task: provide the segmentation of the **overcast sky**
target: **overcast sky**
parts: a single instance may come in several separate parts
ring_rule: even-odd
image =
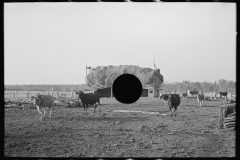
[[[161,73],[164,77],[164,81],[176,82],[180,82],[184,80],[189,80],[193,82],[201,82],[206,81],[213,82],[219,79],[233,80],[236,81],[236,5],[228,3],[130,3],[4,3],[4,80],[5,84],[85,84],[86,65],[94,67],[112,65],[116,66],[121,65],[139,65],[141,67],[146,67],[153,68],[153,60],[155,54],[155,62]]]

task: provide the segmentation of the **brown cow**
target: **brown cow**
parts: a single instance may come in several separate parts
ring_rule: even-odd
[[[201,108],[204,100],[204,94],[200,92],[198,93],[197,94],[198,108],[200,106]]]

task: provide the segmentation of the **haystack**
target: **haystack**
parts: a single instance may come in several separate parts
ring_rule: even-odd
[[[153,84],[155,87],[160,88],[160,87],[164,80],[163,81],[163,77],[160,73],[160,70],[154,70],[150,68],[142,68],[138,66],[132,65],[125,65],[115,66],[109,65],[111,66],[99,66],[95,68],[95,70],[90,71],[86,78],[86,82],[89,87],[96,88],[100,88],[111,87],[115,79],[123,73],[133,74],[134,75],[139,78],[139,79],[141,82],[143,87],[145,87],[147,83],[148,84]]]

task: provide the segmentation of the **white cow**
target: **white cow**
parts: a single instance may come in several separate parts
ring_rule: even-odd
[[[212,93],[212,97],[215,101],[216,99],[216,95],[217,97],[218,92],[214,92]]]
[[[46,113],[45,109],[47,108],[50,109],[50,117],[51,119],[51,115],[53,104],[53,100],[51,95],[39,95],[36,97],[32,96],[31,98],[32,98],[34,102],[33,103],[37,108],[37,109],[41,116],[40,119],[41,120],[45,118],[45,111]],[[43,109],[43,115],[42,112],[39,110]]]

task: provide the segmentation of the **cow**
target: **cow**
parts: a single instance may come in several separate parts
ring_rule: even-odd
[[[169,94],[160,94],[159,98],[164,100],[165,107],[167,104],[167,102]]]
[[[231,99],[227,101],[226,100],[225,104],[229,104],[236,103],[236,99]]]
[[[41,115],[40,120],[43,120],[45,117],[45,113],[46,113],[45,109],[47,108],[50,109],[50,119],[51,117],[52,110],[53,104],[53,99],[51,95],[37,95],[37,97],[32,96],[31,99],[33,100],[33,104],[37,107],[37,109],[40,114]],[[43,115],[42,112],[39,110],[43,109]]]
[[[96,94],[84,94],[84,92],[80,91],[75,93],[79,95],[78,96],[82,103],[85,111],[86,109],[87,111],[88,105],[94,105],[95,109],[94,110],[95,113],[95,111],[98,106],[99,105],[100,105],[100,100],[98,94],[94,93]],[[97,102],[98,104],[96,104]]]
[[[200,106],[201,108],[204,100],[204,94],[202,92],[199,92],[197,93],[197,97],[198,107]]]
[[[223,97],[227,97],[228,92],[218,92],[218,94],[220,95],[220,99],[223,95]]]
[[[218,93],[219,92],[214,92],[212,93],[212,97],[215,101],[217,98],[216,97]]]
[[[193,95],[197,95],[198,91],[194,90],[188,90],[187,94],[188,93],[189,96],[191,93],[192,97]]]
[[[172,118],[172,112],[175,116],[176,118],[176,112],[177,108],[180,104],[181,100],[180,101],[180,96],[177,94],[171,94],[169,95],[168,96],[167,103],[169,106],[170,111],[171,111],[170,115]]]
[[[189,93],[182,93],[183,101],[185,99],[186,101],[186,98],[188,94]]]

